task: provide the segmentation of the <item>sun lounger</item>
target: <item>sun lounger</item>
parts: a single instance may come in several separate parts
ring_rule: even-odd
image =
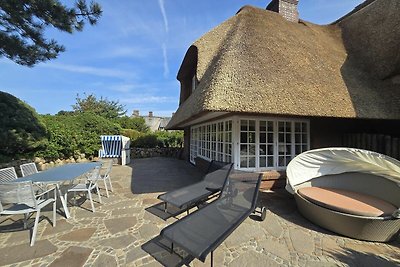
[[[229,175],[233,165],[234,164],[215,161],[212,161],[208,168],[208,172],[200,182],[175,190],[159,195],[158,199],[162,200],[165,204],[165,212],[167,212],[167,205],[169,204],[181,209],[185,208],[187,210],[196,205],[206,200],[210,197],[219,192],[223,186],[225,181]]]
[[[260,183],[262,176],[261,174],[253,173],[252,175],[246,174],[240,178],[235,174],[235,178],[229,177],[225,183],[220,195],[217,200],[181,219],[163,229],[160,234],[162,237],[172,242],[171,249],[172,254],[174,250],[174,245],[178,246],[192,256],[204,262],[208,254],[211,253],[211,265],[213,262],[213,251],[242,223],[255,209],[257,202]]]

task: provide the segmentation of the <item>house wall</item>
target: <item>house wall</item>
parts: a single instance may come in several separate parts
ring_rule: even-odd
[[[321,118],[310,118],[310,149],[337,146],[344,146],[343,138],[345,134],[357,133],[376,134],[382,134],[389,135],[393,137],[400,137],[400,121],[396,120],[371,120],[349,119]]]
[[[184,130],[184,145],[183,149],[182,158],[187,161],[189,161],[190,149],[190,127],[185,127]]]

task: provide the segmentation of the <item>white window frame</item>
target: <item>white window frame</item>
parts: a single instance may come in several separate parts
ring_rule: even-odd
[[[235,150],[236,152],[234,158],[235,169],[247,171],[255,171],[278,170],[285,170],[287,166],[278,166],[279,162],[278,143],[278,122],[287,122],[291,123],[291,148],[290,155],[292,159],[295,155],[295,145],[296,147],[295,138],[295,122],[305,123],[307,126],[307,144],[302,143],[301,145],[306,145],[306,150],[310,150],[310,123],[308,119],[287,118],[267,117],[236,116],[234,120],[235,128],[235,134],[234,138],[235,144]],[[254,168],[240,168],[240,147],[241,143],[240,136],[240,120],[254,120],[256,125],[256,163]],[[273,121],[274,125],[273,127],[274,149],[274,153],[273,157],[274,165],[273,167],[259,167],[259,161],[260,157],[259,153],[260,143],[260,121]]]
[[[195,156],[199,157],[209,161],[214,160],[221,160],[220,156],[218,155],[222,154],[222,162],[232,162],[234,158],[234,152],[233,135],[234,131],[232,118],[225,118],[227,119],[218,120],[207,123],[200,124],[190,127],[190,162],[195,164]],[[223,124],[222,131],[222,142],[218,141],[218,136],[220,131],[218,127],[219,122]],[[220,152],[220,146],[218,146],[218,143],[222,143],[222,149]],[[230,145],[231,153],[229,154],[227,150]],[[228,129],[230,120],[230,130]],[[226,139],[230,137],[230,141]],[[212,149],[215,147],[215,150]]]
[[[278,122],[287,122],[291,123],[291,146],[290,155],[292,159],[296,155],[295,150],[297,145],[301,146],[301,150],[304,151],[304,145],[307,151],[310,149],[310,121],[307,119],[268,117],[238,116],[234,116],[192,126],[190,131],[191,135],[190,140],[190,162],[196,164],[194,160],[196,156],[209,161],[213,159],[218,160],[220,159],[218,155],[219,153],[223,153],[223,161],[234,162],[235,169],[249,171],[285,170],[287,166],[278,166],[279,153],[278,152],[278,137],[279,131],[278,126]],[[256,164],[254,168],[240,168],[240,120],[255,120],[256,124],[256,154],[255,156]],[[260,121],[269,121],[273,122],[273,167],[260,167]],[[296,134],[300,133],[302,135],[303,131],[297,132],[296,131],[295,123],[305,123],[307,128],[306,135],[307,143],[301,142],[295,142]],[[218,123],[223,122],[223,141],[222,152],[218,144],[218,136],[219,132]],[[211,153],[212,144],[215,140],[211,140],[213,134],[207,130],[212,128],[213,123],[216,125],[215,153]],[[231,121],[231,131],[227,131],[227,121]],[[231,140],[230,142],[226,140],[226,133],[230,134]],[[231,150],[231,154],[227,153],[226,149],[230,144]],[[215,158],[211,156],[215,154]]]

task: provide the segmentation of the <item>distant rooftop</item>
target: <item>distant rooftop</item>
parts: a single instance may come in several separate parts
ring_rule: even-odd
[[[171,118],[171,117],[154,116],[153,112],[151,111],[149,111],[147,115],[140,115],[140,114],[139,110],[134,110],[131,116],[132,117],[141,117],[145,120],[145,124],[149,127],[151,131],[164,130],[166,126],[169,122]],[[173,116],[173,113],[170,115]]]

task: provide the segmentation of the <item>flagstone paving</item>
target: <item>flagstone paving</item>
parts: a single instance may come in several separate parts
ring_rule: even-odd
[[[160,230],[177,219],[172,217],[166,221],[144,210],[158,203],[157,197],[159,193],[181,187],[197,181],[203,176],[196,169],[186,162],[167,158],[154,158],[150,159],[135,159],[130,166],[114,166],[111,175],[114,189],[109,198],[105,198],[105,193],[102,189],[103,204],[96,203],[96,213],[92,212],[88,200],[80,206],[70,207],[71,218],[67,220],[61,214],[57,214],[57,227],[53,227],[46,218],[40,222],[35,247],[29,247],[29,230],[21,230],[21,217],[0,217],[0,265],[25,266],[156,266],[162,265],[173,266],[188,260],[192,266],[210,266],[210,256],[204,264],[196,259],[192,260],[180,247],[175,248],[176,253],[171,254],[165,248],[170,244],[159,237]],[[283,190],[274,192],[262,192],[259,199],[269,208],[265,221],[261,222],[253,215],[246,219],[214,252],[214,266],[396,266],[400,266],[400,238],[387,244],[360,241],[342,237],[311,224],[298,213],[293,198]],[[42,214],[51,218],[51,213],[46,211]],[[11,225],[12,219],[17,222]]]

